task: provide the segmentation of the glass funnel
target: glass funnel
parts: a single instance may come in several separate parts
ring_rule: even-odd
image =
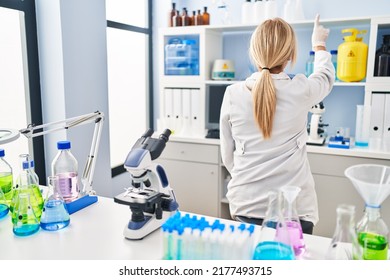
[[[294,260],[295,258],[294,252],[291,244],[289,235],[285,221],[281,212],[281,193],[272,191],[268,193],[268,206],[266,216],[261,226],[260,239],[255,249],[253,257],[254,260]]]
[[[370,260],[386,260],[388,257],[388,245],[389,231],[387,226],[381,217],[380,208],[382,203],[390,195],[390,167],[381,165],[369,164],[350,166],[345,171],[345,175],[352,183],[365,202],[365,212],[363,218],[357,223],[357,233],[359,243],[363,250],[363,259]]]
[[[32,206],[30,200],[30,193],[18,193],[17,198],[15,199],[18,206],[14,210],[12,214],[13,230],[14,234],[18,236],[27,236],[31,235],[35,233],[39,230],[39,222],[35,214]]]
[[[328,249],[326,254],[325,259],[332,260],[362,260],[362,248],[358,243],[358,239],[356,234],[354,218],[355,214],[355,207],[351,205],[344,204],[338,206],[336,210],[337,216],[337,222],[335,231],[330,245]]]
[[[59,176],[48,176],[48,185],[49,189],[45,200],[42,214],[40,222],[40,225],[42,229],[50,231],[55,231],[64,228],[68,226],[70,222],[70,217],[68,212],[66,208],[64,200],[59,190]]]
[[[283,195],[283,206],[282,211],[293,248],[294,250],[295,256],[301,256],[305,251],[305,244],[303,236],[303,232],[296,207],[296,200],[298,195],[301,190],[299,187],[293,186],[284,186],[280,189]]]

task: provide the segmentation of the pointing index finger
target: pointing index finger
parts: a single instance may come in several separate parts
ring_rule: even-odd
[[[319,20],[320,16],[318,13],[315,18],[314,25],[315,26],[319,26]]]

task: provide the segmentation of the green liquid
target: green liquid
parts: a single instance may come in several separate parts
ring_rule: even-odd
[[[35,214],[35,215],[39,222],[42,214],[43,204],[44,206],[44,201],[40,190],[38,186],[39,185],[32,185],[27,188],[24,188],[14,189],[14,195],[15,197],[19,195],[21,193],[28,193],[30,196],[30,202]],[[18,204],[11,203],[10,210],[12,213],[12,222],[16,222],[17,220],[17,215],[14,210],[15,209],[19,207],[18,202],[18,201],[15,202]]]
[[[13,178],[12,173],[0,173],[0,186],[2,190],[3,194],[4,193],[7,204],[10,205],[12,198],[12,190]]]
[[[368,260],[387,260],[388,258],[388,242],[387,237],[378,234],[372,233],[362,232],[358,234],[358,240],[363,249],[363,259]]]

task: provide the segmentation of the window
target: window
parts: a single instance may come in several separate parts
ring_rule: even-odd
[[[37,37],[35,11],[35,0],[14,1],[4,0],[0,0],[0,89],[2,101],[2,108],[0,111],[0,128],[23,129],[30,123],[41,124],[42,118],[40,84],[38,58]],[[45,184],[46,180],[43,144],[43,139],[40,137],[30,140],[22,136],[18,140],[4,145],[7,161],[12,165],[15,175],[19,169],[19,154],[28,153],[32,155],[35,161],[35,168],[40,180],[40,184]]]
[[[109,106],[110,144],[112,175],[118,175],[124,171],[123,163],[134,142],[144,133],[147,128],[152,127],[152,94],[153,90],[151,81],[152,73],[152,55],[151,47],[152,43],[151,18],[151,0],[130,1],[126,0],[106,0],[107,32],[108,72]]]

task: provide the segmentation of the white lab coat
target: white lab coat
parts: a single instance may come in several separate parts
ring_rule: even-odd
[[[292,79],[285,73],[271,74],[276,91],[277,101],[273,127],[270,139],[265,140],[254,120],[253,107],[253,102],[250,90],[261,73],[257,71],[245,81],[236,83],[227,87],[221,108],[220,123],[220,139],[222,160],[232,177],[228,185],[227,197],[232,217],[241,216],[252,218],[264,218],[266,213],[268,201],[267,194],[269,190],[274,190],[286,185],[293,185],[301,188],[297,201],[297,209],[300,219],[316,223],[318,222],[318,206],[314,183],[307,157],[306,146],[308,113],[312,106],[323,100],[330,92],[333,86],[335,71],[331,59],[331,55],[325,51],[317,51],[315,55],[314,72],[308,79],[302,74],[298,74]]]

